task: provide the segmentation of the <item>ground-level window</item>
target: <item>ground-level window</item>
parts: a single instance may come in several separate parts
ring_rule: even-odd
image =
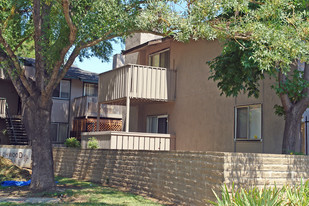
[[[257,105],[252,105],[236,107],[235,110],[235,136],[236,140],[259,140],[263,137],[261,137],[262,131],[262,113],[261,104],[255,104]]]
[[[83,96],[96,96],[94,97],[98,96],[98,85],[93,83],[84,83],[84,91]]]
[[[168,116],[166,115],[161,115],[157,116],[148,116],[147,119],[147,132],[150,133],[160,133],[167,134],[168,132]]]
[[[70,81],[68,80],[61,80],[59,84],[55,89],[53,93],[53,97],[58,98],[65,99],[69,99],[70,97]]]
[[[53,143],[64,143],[65,141],[68,136],[68,124],[66,123],[51,123],[51,138]]]
[[[169,56],[170,52],[169,49],[167,49],[162,51],[149,55],[149,65],[151,66],[158,67],[169,68],[169,66],[170,60],[169,62],[170,54]]]

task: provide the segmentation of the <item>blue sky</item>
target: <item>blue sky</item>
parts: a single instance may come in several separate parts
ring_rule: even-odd
[[[84,59],[81,63],[77,57],[74,63],[74,65],[75,65],[84,70],[93,72],[98,73],[102,73],[112,69],[112,65],[113,57],[112,55],[109,62],[103,62],[102,64],[101,60],[95,57],[88,59]],[[123,44],[119,43],[113,43],[113,55],[122,52],[120,51],[125,49],[125,47]]]

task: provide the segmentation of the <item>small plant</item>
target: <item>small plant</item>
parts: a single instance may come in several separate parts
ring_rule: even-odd
[[[71,138],[67,138],[64,144],[66,144],[64,145],[68,147],[79,148],[80,146],[80,142],[74,137],[69,137]]]
[[[87,148],[92,149],[98,149],[99,148],[99,144],[97,139],[95,137],[91,137],[91,139],[90,137],[87,145]]]
[[[8,130],[4,129],[1,131],[4,136],[8,136]]]
[[[262,189],[258,189],[257,187],[250,189],[240,188],[239,190],[235,190],[234,183],[230,191],[226,185],[222,189],[222,193],[220,198],[214,191],[214,194],[217,200],[216,202],[210,201],[206,202],[210,203],[215,206],[230,206],[234,205],[241,206],[247,206],[252,205],[257,206],[272,205],[270,206],[292,205],[296,206],[305,205],[309,205],[309,181],[306,181],[304,184],[302,180],[301,183],[291,186],[285,185],[280,189],[275,186],[271,188],[266,186]]]
[[[302,152],[300,152],[288,151],[288,154],[293,155],[306,155]]]

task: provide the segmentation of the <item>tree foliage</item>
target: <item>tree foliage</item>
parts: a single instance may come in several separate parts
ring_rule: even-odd
[[[50,133],[50,128],[52,101],[52,93],[78,56],[81,59],[95,56],[107,61],[112,51],[112,42],[136,32],[147,32],[164,35],[173,33],[179,26],[185,16],[171,6],[178,1],[156,0],[152,1],[136,0],[30,0],[0,0],[0,67],[5,69],[22,101],[23,116],[27,132],[32,144],[33,170],[31,189],[46,189],[54,187],[52,153]],[[35,57],[35,78],[28,78],[23,69],[23,62],[21,57]]]
[[[219,81],[218,88],[222,91],[221,95],[226,93],[226,96],[237,96],[240,91],[248,92],[248,96],[258,97],[259,93],[259,80],[264,79],[264,74],[259,68],[257,64],[251,57],[254,52],[251,47],[252,42],[241,41],[242,47],[238,43],[234,41],[228,41],[225,45],[221,55],[217,57],[213,60],[209,62],[211,75],[209,78],[215,81]]]

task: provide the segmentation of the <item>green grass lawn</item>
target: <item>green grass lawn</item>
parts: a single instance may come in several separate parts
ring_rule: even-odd
[[[58,189],[54,192],[34,193],[30,193],[29,188],[25,188],[24,191],[23,195],[18,196],[28,197],[56,197],[61,199],[60,204],[71,205],[98,205],[133,206],[156,206],[163,205],[147,199],[141,196],[132,194],[125,192],[119,191],[113,188],[103,186],[89,182],[74,180],[75,179],[57,177],[58,185],[57,183]],[[0,203],[0,205],[21,205],[21,204],[7,203]],[[54,204],[22,204],[23,205],[52,205]],[[15,190],[12,188],[5,188],[1,187],[0,190]],[[17,196],[19,195],[14,195],[15,198]],[[58,203],[54,205],[60,205]]]

